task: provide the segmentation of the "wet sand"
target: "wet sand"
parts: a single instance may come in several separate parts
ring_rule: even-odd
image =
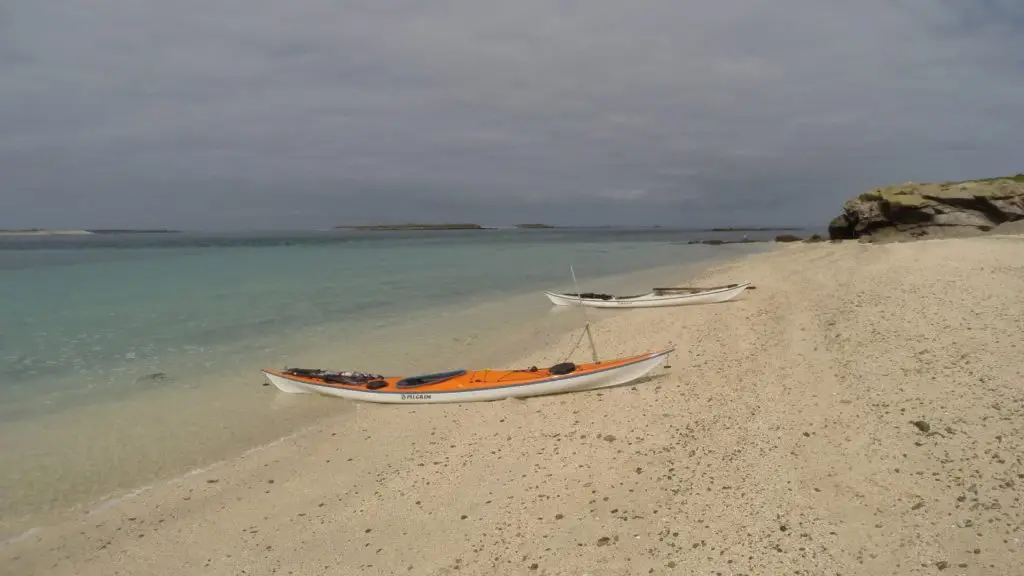
[[[668,366],[644,383],[598,392],[465,405],[399,406],[356,404],[342,416],[239,458],[146,491],[70,523],[27,536],[0,549],[2,573],[62,575],[301,574],[1016,574],[1024,557],[1021,500],[1024,484],[1024,238],[1007,236],[888,244],[796,244],[731,262],[703,274],[702,285],[751,280],[756,287],[739,300],[719,305],[640,310],[608,315],[589,309],[598,351],[604,359],[677,344]],[[507,367],[555,363],[580,334],[533,343],[549,349],[508,363]],[[589,360],[585,347],[573,359]]]

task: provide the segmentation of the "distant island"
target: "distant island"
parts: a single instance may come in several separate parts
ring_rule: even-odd
[[[181,233],[177,230],[159,229],[57,229],[27,228],[25,229],[0,229],[0,235],[11,236],[66,236],[83,235],[106,234],[130,234],[153,233]]]
[[[485,226],[473,223],[445,223],[437,224],[415,223],[403,223],[399,224],[348,225],[335,226],[334,229],[339,229],[365,231],[415,231],[444,230],[480,230],[501,229],[501,226]],[[541,223],[524,223],[511,226],[517,229],[553,229],[557,226]]]
[[[418,231],[427,230],[481,230],[486,228],[478,224],[463,223],[429,224],[411,223],[404,224],[388,224],[336,226],[335,229],[346,229],[368,231],[403,231],[414,230]]]
[[[0,236],[40,236],[63,235],[89,235],[92,233],[86,230],[56,230],[33,228],[27,229],[0,229]]]
[[[181,233],[181,230],[159,229],[89,229],[88,232],[94,234],[140,234]]]
[[[702,232],[735,232],[758,231],[796,231],[801,229],[799,228],[785,227],[716,227],[718,228],[702,229],[697,231]]]

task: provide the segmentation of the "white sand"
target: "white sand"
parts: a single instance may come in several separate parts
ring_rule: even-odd
[[[680,349],[655,379],[633,387],[520,401],[442,406],[359,405],[353,413],[235,460],[135,496],[80,520],[31,535],[0,550],[2,574],[90,575],[275,574],[845,574],[1019,574],[1024,563],[1021,499],[1024,475],[1024,237],[987,237],[882,245],[852,243],[791,245],[718,268],[702,278],[707,284],[751,280],[757,286],[739,301],[718,305],[632,311],[605,319],[594,326],[598,351],[606,358],[677,344]],[[509,363],[514,366],[558,360],[548,352]],[[927,421],[927,433],[912,422]]]

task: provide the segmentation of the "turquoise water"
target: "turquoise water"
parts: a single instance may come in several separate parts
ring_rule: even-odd
[[[337,401],[281,400],[254,387],[260,368],[298,362],[346,362],[348,368],[377,372],[425,366],[426,359],[450,360],[443,354],[466,330],[461,323],[500,321],[509,325],[543,322],[550,305],[539,291],[571,287],[570,263],[585,289],[601,289],[599,279],[671,265],[689,264],[769,248],[766,244],[711,246],[685,244],[697,234],[663,229],[607,230],[500,230],[427,232],[105,235],[81,237],[0,237],[0,396],[0,489],[9,496],[0,512],[0,528],[30,525],[38,514],[81,503],[201,464],[288,432],[313,418],[343,409]],[[511,299],[475,316],[453,312]],[[509,360],[527,351],[509,350]],[[415,318],[415,330],[402,331]]]

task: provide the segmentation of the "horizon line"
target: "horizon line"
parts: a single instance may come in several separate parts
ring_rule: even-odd
[[[170,227],[0,227],[0,234],[67,233],[115,234],[119,233],[154,234],[177,233],[282,232],[325,232],[344,231],[361,228],[380,228],[410,226],[441,226],[452,225],[479,226],[479,228],[463,228],[463,230],[500,230],[515,229],[519,230],[586,229],[608,228],[629,229],[664,229],[701,232],[729,232],[808,230],[828,227],[826,225],[718,225],[699,227],[692,225],[670,224],[545,224],[538,226],[519,224],[434,223],[378,223],[374,224],[350,224],[321,227],[295,228],[289,227],[259,228],[206,228]],[[412,228],[407,231],[425,231]]]

